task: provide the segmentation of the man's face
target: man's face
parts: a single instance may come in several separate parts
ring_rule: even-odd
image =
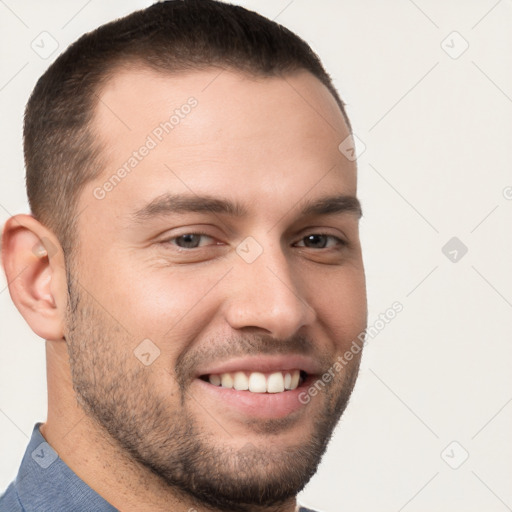
[[[305,72],[282,78],[254,78],[226,71],[211,70],[173,76],[142,69],[120,72],[102,90],[91,128],[102,145],[106,164],[100,178],[84,187],[78,206],[78,242],[70,278],[71,305],[66,332],[75,392],[85,410],[134,460],[156,473],[168,484],[211,505],[245,511],[244,505],[277,503],[297,494],[315,471],[333,429],[345,407],[357,374],[359,355],[335,372],[332,366],[366,327],[365,281],[358,232],[358,213],[350,208],[350,199],[336,202],[337,207],[303,209],[327,198],[356,195],[356,167],[339,152],[338,146],[350,133],[330,93],[316,78]],[[333,378],[313,396],[304,394],[330,367]],[[240,206],[236,213],[220,206],[226,201]],[[218,201],[204,209],[203,195]]]

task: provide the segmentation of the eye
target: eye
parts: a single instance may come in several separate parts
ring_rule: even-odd
[[[203,233],[186,233],[181,235],[164,240],[163,242],[166,243],[177,246],[178,248],[185,249],[192,249],[199,248],[201,238],[206,239],[213,240],[212,237]]]
[[[320,249],[331,248],[337,245],[343,248],[348,243],[338,237],[331,235],[317,233],[319,234],[311,234],[304,237],[300,240],[305,242],[305,247],[310,248],[315,248]],[[329,239],[335,242],[329,247],[327,247]]]

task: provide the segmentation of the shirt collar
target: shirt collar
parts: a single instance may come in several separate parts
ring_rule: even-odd
[[[118,511],[78,477],[59,457],[57,453],[46,441],[39,429],[41,423],[37,423],[34,427],[30,441],[27,448],[14,484],[19,501],[26,512],[41,512],[51,510],[79,510],[85,512],[114,512]]]

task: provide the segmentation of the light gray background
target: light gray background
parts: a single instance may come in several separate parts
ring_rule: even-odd
[[[403,303],[404,310],[367,345],[354,395],[319,470],[300,497],[303,503],[327,512],[386,511],[512,511],[512,378],[511,365],[512,262],[512,65],[512,1],[345,0],[341,1],[257,0],[238,2],[282,23],[305,38],[321,56],[347,105],[362,152],[358,158],[360,195],[363,206],[362,237],[366,265],[370,324],[395,301]],[[84,32],[151,2],[142,0],[65,0],[58,1],[0,0],[1,75],[0,79],[1,153],[0,223],[13,213],[26,211],[21,133],[23,109],[36,80],[57,54]],[[33,334],[12,304],[3,274],[0,279],[0,490],[6,487],[16,472],[34,423],[46,419],[44,342]],[[461,251],[445,255],[441,249],[454,236],[469,248],[463,257]],[[48,31],[60,47],[45,60],[30,45],[51,51],[51,41],[42,31]]]

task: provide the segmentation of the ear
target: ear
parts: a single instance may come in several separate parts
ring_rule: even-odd
[[[4,226],[2,238],[2,262],[7,280],[11,298],[25,320],[37,335],[48,340],[63,340],[64,315],[67,301],[67,294],[65,264],[61,245],[53,233],[30,215],[20,214],[9,218]]]

